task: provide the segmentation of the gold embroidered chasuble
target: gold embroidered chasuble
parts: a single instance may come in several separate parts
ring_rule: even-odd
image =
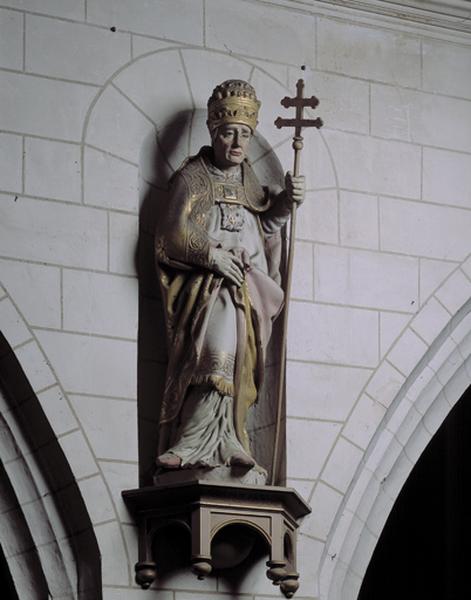
[[[233,397],[233,419],[237,438],[246,451],[250,453],[245,425],[247,410],[255,401],[262,382],[265,354],[271,331],[272,322],[281,309],[283,294],[279,284],[279,264],[281,249],[279,230],[288,217],[288,208],[273,207],[273,201],[260,185],[248,162],[244,162],[238,177],[228,181],[211,163],[211,149],[204,147],[196,157],[190,157],[172,178],[169,205],[159,224],[156,239],[156,257],[166,316],[169,355],[166,382],[160,417],[161,425],[159,451],[164,453],[174,441],[184,400],[191,386],[207,386],[216,389],[221,395]],[[210,247],[220,247],[238,254],[246,267],[244,283],[238,288],[210,270]]]

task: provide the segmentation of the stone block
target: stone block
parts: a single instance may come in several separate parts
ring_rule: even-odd
[[[342,191],[340,194],[340,241],[342,245],[370,249],[378,249],[379,243],[378,218],[378,199],[374,196],[352,192]]]
[[[102,560],[102,574],[104,586],[110,585],[123,586],[129,585],[130,581],[130,567],[126,553],[123,536],[118,523],[114,521],[108,523],[99,525],[94,528],[98,543]]]
[[[245,3],[242,9],[229,0],[207,0],[206,5],[206,42],[208,46],[233,53],[263,58],[294,65],[314,65],[314,58],[315,20],[310,16],[287,11],[282,12],[278,9],[267,5],[263,6],[257,4]],[[260,35],[260,26],[263,22],[263,35]]]
[[[432,297],[428,301],[422,308],[418,314],[413,320],[411,325],[415,332],[419,334],[427,343],[431,344],[442,330],[446,326],[450,319],[450,314],[436,299]]]
[[[413,202],[392,198],[380,198],[380,218],[381,246],[383,250],[408,254],[430,258],[450,260],[463,260],[469,252],[469,232],[471,228],[471,212],[463,209]]]
[[[288,75],[290,68],[286,65],[274,63],[270,61],[263,60],[251,58],[250,63],[257,66],[259,68],[264,72],[274,77],[277,81],[283,85],[288,85],[290,88],[289,81],[289,75]]]
[[[25,192],[30,195],[81,203],[81,167],[80,146],[76,145],[33,138],[26,138],[25,143]]]
[[[97,464],[85,440],[84,434],[80,431],[73,431],[59,438],[59,442],[69,463],[75,478],[78,479],[92,475],[98,472]]]
[[[423,152],[423,189],[422,196],[423,200],[441,204],[446,204],[471,208],[471,156],[456,152],[424,147]]]
[[[366,382],[371,372],[370,370],[291,361],[287,362],[287,416],[302,417],[325,420],[342,421],[346,419],[361,390]]]
[[[103,480],[103,476],[100,474],[79,481],[78,484],[88,510],[92,523],[95,524],[115,518],[115,512],[109,496],[109,493]]]
[[[37,326],[59,328],[61,319],[60,296],[60,272],[59,268],[6,260],[0,260],[1,280],[26,320],[30,325]]]
[[[117,273],[132,275],[136,275],[136,258],[138,239],[139,234],[138,227],[138,220],[137,216],[126,215],[118,213],[110,213],[110,246],[109,250],[110,254],[110,270]]]
[[[0,188],[5,191],[21,192],[22,186],[22,166],[23,162],[22,151],[22,140],[20,136],[0,133]]]
[[[322,474],[322,480],[342,492],[346,492],[352,480],[358,466],[363,456],[363,452],[357,447],[341,436],[340,436],[330,456]]]
[[[181,54],[185,65],[192,96],[196,108],[206,109],[207,101],[216,85],[228,78],[228,72],[231,78],[249,81],[253,66],[249,63],[233,57],[229,55],[216,53],[205,50],[189,49],[187,50],[182,50]],[[211,73],[211,78],[207,76],[208,72]]]
[[[320,190],[313,192],[307,192],[305,201],[299,210],[296,231],[296,238],[327,243],[337,243],[338,239],[338,207],[337,192],[334,190]]]
[[[318,582],[318,570],[325,546],[323,542],[311,538],[304,535],[300,534],[298,538],[297,547],[297,568],[300,573],[300,586],[298,590],[299,598],[313,599],[319,597]],[[258,600],[262,600],[259,596]]]
[[[471,71],[471,51],[469,46],[442,42],[430,39],[422,41],[422,58],[423,64],[422,71],[423,81],[422,86],[424,90],[439,93],[446,95],[463,97],[471,99],[471,81],[469,75]]]
[[[438,146],[471,153],[471,102],[466,100],[450,98],[387,86],[373,85],[371,92],[371,130],[374,135],[389,138],[400,139],[411,142],[433,146]]]
[[[116,26],[118,30],[129,30],[135,33],[147,34],[152,36],[175,40],[197,45],[203,43],[203,0],[195,0],[189,3],[185,0],[174,0],[170,3],[164,0],[142,3],[137,11],[134,0],[87,0],[87,22],[108,26]]]
[[[121,94],[113,87],[107,87],[103,93],[97,103],[90,117],[86,135],[86,143],[108,152],[133,163],[137,166],[142,145],[145,138],[154,128],[152,123]],[[143,86],[147,80],[139,81],[139,87]]]
[[[52,202],[20,198],[16,200],[11,196],[2,195],[0,203],[0,253],[6,257],[22,258],[28,260],[57,263],[69,266],[98,269],[106,269],[107,261],[107,217],[104,211]]]
[[[10,69],[19,70],[23,70],[23,16],[20,12],[16,12],[4,9],[0,9],[0,67]]]
[[[379,139],[355,134],[326,130],[323,135],[332,154],[337,171],[339,186],[344,189],[391,195],[410,198],[420,198],[421,163],[420,148],[413,145],[402,142]]]
[[[310,501],[312,512],[303,522],[301,526],[301,533],[309,535],[322,540],[326,539],[337,511],[344,496],[321,482],[319,482]]]
[[[336,423],[322,422],[299,419],[288,418],[287,423],[287,473],[289,477],[308,479],[314,479],[318,477],[321,471],[327,457],[330,452],[342,425]],[[306,455],[310,455],[310,461],[305,461]]]
[[[376,366],[378,358],[378,318],[376,312],[351,308],[317,305],[293,301],[290,306],[290,323],[288,329],[288,358],[302,360],[370,367]]]
[[[321,18],[318,22],[318,67],[323,70],[332,71],[360,78],[387,82],[403,86],[420,87],[420,40],[403,34],[364,26]]]
[[[367,393],[378,402],[387,408],[390,406],[405,381],[405,377],[394,368],[391,364],[386,361],[384,361],[376,371],[365,389]]]
[[[296,242],[293,266],[291,297],[306,300],[313,300],[313,245],[308,242]]]
[[[134,520],[122,500],[121,495],[122,490],[127,489],[132,489],[138,487],[139,483],[139,472],[138,464],[121,463],[114,461],[99,461],[100,468],[102,472],[111,495],[112,500],[116,508],[117,513],[120,519],[124,523],[130,523],[134,524]]]
[[[30,332],[25,325],[24,321],[9,298],[5,298],[0,301],[0,330],[5,337],[12,348],[25,342],[32,337]]]
[[[354,250],[337,247],[317,245],[315,249],[315,280],[314,284],[315,290],[314,296],[316,301],[408,312],[416,312],[418,305],[418,259],[390,255],[361,250]]]
[[[34,15],[26,15],[26,70],[34,73],[97,84],[102,84],[117,69],[130,60],[130,35],[77,23],[72,23]]]
[[[133,339],[137,339],[138,303],[138,291],[137,280],[133,278],[104,274],[93,273],[74,270],[63,270],[63,302],[64,324],[65,329],[79,332],[99,334]]]
[[[138,209],[138,171],[137,167],[103,152],[86,147],[85,152],[84,173],[84,200],[86,204],[127,211],[136,213]]]
[[[17,349],[15,352],[16,357],[25,373],[31,386],[35,392],[37,392],[55,383],[55,377],[50,368],[48,361],[34,340]]]
[[[464,275],[462,271],[458,270],[451,275],[435,294],[438,299],[448,310],[453,316],[461,307],[471,296],[471,283],[468,278]]]
[[[64,18],[82,20],[85,16],[85,0],[2,0],[2,5],[33,12],[42,13]]]
[[[424,259],[420,259],[420,287],[421,305],[429,298],[452,271],[457,267],[456,263],[437,260]]]
[[[70,141],[80,141],[84,119],[90,103],[97,92],[96,88],[86,85],[43,78],[30,75],[7,72],[0,72],[0,103],[2,107],[0,114],[0,129],[62,139]],[[30,102],[33,97],[35,102]]]
[[[362,448],[366,449],[370,441],[382,420],[386,412],[386,408],[366,395],[362,395],[354,409],[344,429],[343,434],[346,438]]]
[[[419,361],[424,355],[428,348],[428,346],[412,331],[408,328],[390,352],[388,356],[389,361],[404,375],[407,377]]]
[[[172,48],[179,47],[179,44],[163,40],[156,39],[149,37],[132,34],[132,55],[134,59],[142,55],[160,50],[164,50]]]
[[[138,457],[137,450],[137,404],[131,401],[74,395],[70,395],[70,400],[95,454],[98,459],[107,459],[133,461],[137,461]],[[119,444],[115,443],[119,439]]]
[[[93,336],[49,331],[38,331],[37,336],[66,391],[98,395],[110,395],[118,397],[131,398],[136,395],[136,344],[132,342],[94,337]],[[81,369],[76,369],[79,364]]]
[[[343,76],[313,70],[307,67],[303,72],[298,68],[290,67],[288,88],[294,91],[297,80],[301,77],[305,82],[305,90],[304,94],[307,98],[314,94],[320,101],[318,108],[311,114],[321,117],[325,127],[330,128],[369,134],[369,85],[365,82]]]
[[[38,399],[45,414],[56,436],[62,435],[62,434],[78,427],[77,421],[71,410],[67,400],[64,396],[59,386],[55,386],[38,394]]]

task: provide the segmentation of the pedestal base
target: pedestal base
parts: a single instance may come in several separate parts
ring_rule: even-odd
[[[148,588],[157,576],[158,566],[153,560],[152,546],[162,529],[172,523],[182,525],[191,533],[191,568],[200,580],[211,573],[213,567],[212,542],[217,533],[229,525],[247,526],[265,541],[269,555],[267,575],[280,589],[287,598],[291,598],[297,589],[299,575],[296,570],[296,540],[297,520],[310,512],[310,508],[293,489],[270,486],[238,485],[199,480],[190,482],[176,483],[125,491],[122,493],[125,503],[137,519],[139,526],[139,561],[136,565],[136,582],[144,589]]]

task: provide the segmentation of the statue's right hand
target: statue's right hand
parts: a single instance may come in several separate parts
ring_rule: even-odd
[[[220,248],[216,248],[212,247],[210,257],[211,259],[210,268],[230,281],[239,287],[242,285],[244,278],[244,266],[241,259],[231,252]]]

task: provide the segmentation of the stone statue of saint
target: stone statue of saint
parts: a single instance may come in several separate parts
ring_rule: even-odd
[[[267,190],[260,185],[247,159],[247,150],[256,127],[260,103],[252,86],[242,80],[228,80],[217,86],[209,100],[207,124],[211,138],[211,146],[202,147],[197,155],[187,158],[171,180],[168,206],[159,223],[156,239],[156,259],[164,303],[169,359],[160,419],[158,468],[169,469],[228,466],[238,466],[250,469],[256,465],[250,449],[246,426],[247,411],[256,400],[262,382],[266,349],[270,338],[272,324],[283,306],[283,292],[280,286],[281,229],[289,217],[292,202],[301,203],[304,198],[304,178],[286,174],[285,189]]]

